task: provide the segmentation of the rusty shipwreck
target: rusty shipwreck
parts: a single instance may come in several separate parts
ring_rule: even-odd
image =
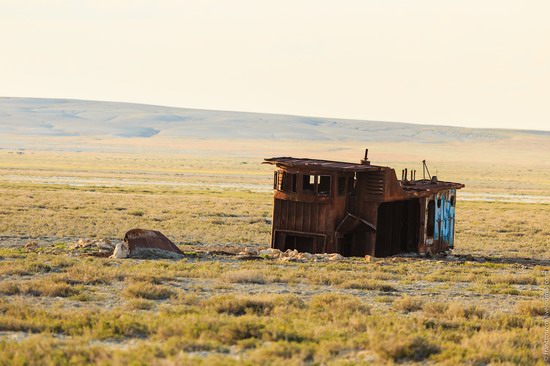
[[[439,181],[436,176],[425,176],[427,168],[424,161],[424,179],[416,179],[416,171],[408,172],[404,169],[398,181],[394,168],[372,165],[368,159],[368,149],[360,163],[354,163],[301,158],[281,157],[266,159],[264,163],[275,165],[274,180],[274,199],[271,246],[282,251],[289,249],[312,253],[339,253],[345,256],[369,256],[384,257],[406,252],[435,253],[447,250],[454,246],[456,191],[465,186],[460,183]]]

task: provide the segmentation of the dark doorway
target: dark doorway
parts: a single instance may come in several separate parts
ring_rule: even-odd
[[[353,244],[354,240],[354,235],[351,233],[349,233],[344,235],[344,237],[340,239],[341,241],[340,252],[343,256],[347,257],[351,257],[352,255]]]
[[[430,200],[428,204],[428,208],[427,229],[427,235],[428,237],[432,237],[434,236],[435,224],[435,204],[434,200]]]
[[[380,204],[378,211],[378,220],[376,238],[375,257],[384,257],[393,255],[404,252],[417,251],[419,239],[420,211],[420,204],[418,199],[413,200],[399,201]]]
[[[368,232],[363,230],[358,230],[348,233],[344,234],[344,236],[338,239],[338,252],[342,255],[346,257],[362,257],[369,253],[367,245],[367,236]]]

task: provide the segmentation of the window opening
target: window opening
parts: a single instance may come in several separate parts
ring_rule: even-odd
[[[303,175],[303,192],[306,193],[314,193],[315,191],[315,176],[313,175]]]
[[[297,175],[295,174],[291,174],[291,192],[297,192]]]
[[[320,195],[330,195],[331,189],[331,176],[325,175],[321,175],[319,180],[317,193]]]
[[[288,173],[284,172],[282,173],[281,186],[280,190],[285,192],[289,190],[289,179],[290,177]]]

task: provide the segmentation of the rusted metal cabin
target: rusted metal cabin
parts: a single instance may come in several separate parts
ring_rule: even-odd
[[[454,240],[456,191],[465,185],[458,183],[438,181],[436,177],[425,179],[415,180],[416,171],[411,172],[411,178],[405,169],[402,173],[402,179],[398,181],[394,168],[372,165],[367,158],[368,149],[364,159],[358,163],[286,157],[265,159],[265,163],[275,165],[274,182],[274,204],[272,226],[272,247],[284,251],[288,249],[314,253],[339,253],[345,256],[366,256],[383,257],[405,252],[436,253],[453,247]]]

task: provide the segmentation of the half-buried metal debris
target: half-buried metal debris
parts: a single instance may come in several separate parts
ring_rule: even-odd
[[[141,258],[150,259],[157,258],[178,259],[184,256],[184,253],[171,241],[159,231],[139,229],[132,229],[125,234],[124,240],[124,244],[118,245],[113,254],[113,258],[123,258],[128,256],[132,258]]]

